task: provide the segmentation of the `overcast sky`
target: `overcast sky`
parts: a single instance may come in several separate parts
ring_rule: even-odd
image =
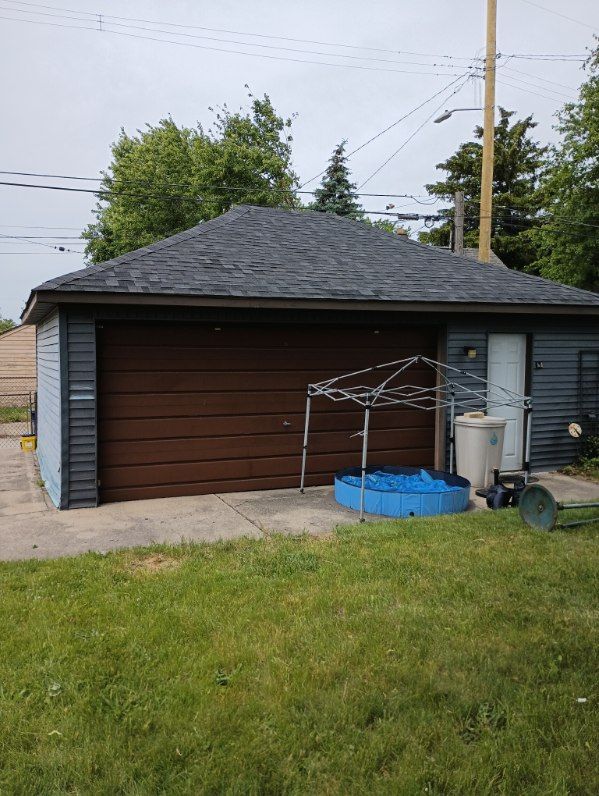
[[[0,170],[94,177],[109,164],[109,148],[122,126],[129,132],[170,114],[178,124],[210,123],[210,107],[226,102],[232,110],[247,103],[246,82],[254,94],[268,93],[281,115],[299,114],[293,125],[294,169],[304,181],[323,169],[334,146],[344,137],[355,148],[467,71],[469,59],[482,54],[485,40],[485,0],[326,0],[170,0],[62,0],[56,12],[48,0],[41,6],[0,0],[0,67],[3,78]],[[505,54],[581,54],[591,45],[594,30],[599,30],[598,0],[498,0],[498,51]],[[523,116],[532,113],[539,124],[536,135],[543,141],[552,140],[553,113],[575,93],[584,75],[578,62],[513,59],[498,71],[497,103]],[[480,112],[463,112],[440,125],[429,121],[362,190],[377,193],[424,194],[423,185],[438,178],[434,166],[453,152],[481,119]],[[94,197],[89,194],[0,186],[0,234],[22,236],[77,235],[93,218]],[[3,237],[0,243],[0,314],[17,319],[31,288],[49,278],[84,266],[82,253],[61,253],[40,245],[58,242],[33,236],[34,243]],[[355,182],[362,183],[437,109],[480,106],[482,81],[470,80],[453,98],[446,92],[356,154],[351,160]],[[1,175],[1,180],[92,188],[93,184]],[[362,204],[367,210],[383,210],[388,199],[363,197]],[[424,211],[415,201],[396,199],[403,212]],[[63,245],[82,252],[80,240],[61,240]]]

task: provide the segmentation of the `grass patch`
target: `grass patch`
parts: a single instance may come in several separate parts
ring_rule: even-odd
[[[201,546],[167,546],[43,562],[35,561],[0,564],[2,637],[0,667],[0,793],[188,794],[193,793],[568,794],[597,792],[597,565],[596,529],[547,534],[524,528],[513,510],[431,520],[408,520],[342,528],[328,538],[278,538]]]
[[[28,411],[27,407],[0,407],[0,423],[25,422],[28,420]]]

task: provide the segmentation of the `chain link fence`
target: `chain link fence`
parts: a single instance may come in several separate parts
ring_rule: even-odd
[[[19,448],[21,436],[36,433],[36,391],[23,392],[21,385],[13,383],[3,378],[0,383],[0,448]]]

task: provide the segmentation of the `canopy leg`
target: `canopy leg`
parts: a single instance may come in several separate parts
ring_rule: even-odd
[[[302,457],[301,479],[300,484],[300,492],[304,495],[304,488],[307,452],[308,442],[309,428],[311,401],[311,395],[309,390],[306,403],[305,422]]]
[[[454,428],[455,410],[455,393],[452,387],[451,395],[450,414],[450,432],[449,469],[449,473],[452,474],[454,466],[454,452],[455,432]]]
[[[370,403],[366,403],[363,436],[362,456],[361,475],[360,511],[360,522],[364,522],[364,506],[365,491],[366,473],[367,461],[368,439],[369,421],[370,409]]]
[[[532,407],[529,403],[526,409],[526,438],[525,451],[524,474],[524,478],[525,484],[528,484],[530,473],[531,444],[532,432]]]

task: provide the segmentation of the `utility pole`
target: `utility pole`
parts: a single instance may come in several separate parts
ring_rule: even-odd
[[[494,125],[496,61],[496,22],[497,0],[487,0],[487,15],[485,77],[484,126],[481,185],[479,247],[479,262],[490,262],[490,250],[492,219],[493,164],[494,154]]]
[[[453,250],[455,254],[462,255],[464,254],[464,195],[463,191],[455,191],[455,198],[454,221],[454,241]]]

